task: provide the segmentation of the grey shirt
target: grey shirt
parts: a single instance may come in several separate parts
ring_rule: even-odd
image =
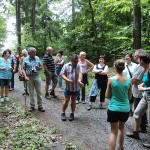
[[[142,92],[138,90],[138,85],[142,83],[141,82],[141,80],[144,74],[144,68],[138,64],[134,71],[133,79],[134,78],[140,80],[140,81],[139,81],[134,84],[133,83],[132,90],[133,96],[136,98],[142,98]]]

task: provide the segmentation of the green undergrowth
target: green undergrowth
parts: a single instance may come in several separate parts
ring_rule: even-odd
[[[54,143],[58,142],[58,139],[61,139],[61,135],[59,133],[59,129],[53,125],[50,125],[42,123],[37,119],[32,116],[31,113],[23,112],[22,107],[15,103],[14,100],[10,100],[10,101],[6,103],[0,104],[0,149],[19,150],[51,150],[54,145]]]

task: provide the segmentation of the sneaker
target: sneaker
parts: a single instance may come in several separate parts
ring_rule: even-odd
[[[140,140],[139,133],[140,132],[134,131],[132,132],[130,132],[126,133],[126,136],[136,139]]]
[[[86,102],[84,101],[82,101],[82,104],[86,104]]]
[[[59,93],[61,90],[59,87],[58,89]]]
[[[140,128],[139,132],[143,133],[147,133],[147,129],[145,128]]]
[[[79,100],[76,100],[76,104],[79,104]]]
[[[45,109],[44,111],[43,107],[39,107],[38,110],[42,112],[45,112]]]
[[[7,103],[10,99],[8,97],[5,97],[4,99]]]
[[[46,100],[47,99],[51,99],[51,98],[47,92],[45,95]]]
[[[144,144],[143,142],[143,147],[150,148],[150,143],[146,142]]]
[[[65,113],[62,113],[61,115],[61,119],[62,121],[66,121],[66,118]]]
[[[36,109],[34,107],[30,107],[29,112],[32,112]]]
[[[88,112],[89,111],[92,109],[92,105],[89,105],[87,108]]]
[[[119,147],[118,150],[124,150],[124,148],[120,149]]]
[[[2,98],[4,97],[0,98],[0,102],[3,103],[4,103],[4,98]]]
[[[100,104],[99,107],[101,109],[106,109],[106,106],[102,104]]]
[[[51,96],[52,94],[53,98],[57,98],[57,96],[56,96],[54,91],[51,91],[50,94]]]
[[[69,119],[69,121],[73,121],[74,119],[74,113],[71,113]]]
[[[13,88],[9,88],[9,91],[13,91],[15,89]]]

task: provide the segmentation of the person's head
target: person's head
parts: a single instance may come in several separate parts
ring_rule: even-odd
[[[36,49],[33,47],[29,47],[28,52],[28,53],[32,59],[33,58],[36,56]]]
[[[61,57],[63,55],[63,51],[58,51],[57,54],[58,57]]]
[[[48,54],[52,54],[53,50],[53,48],[49,46],[48,48],[47,46],[47,52]]]
[[[105,56],[104,55],[100,55],[99,58],[99,62],[100,64],[104,64],[105,62]]]
[[[9,58],[11,54],[11,51],[8,49],[4,51],[2,55],[2,57],[7,58]]]
[[[79,57],[78,56],[77,54],[73,54],[71,58],[71,61],[73,66],[77,66]]]
[[[128,63],[130,63],[132,58],[132,54],[127,53],[125,56],[125,61]]]
[[[134,54],[134,58],[135,62],[139,63],[139,55],[141,52],[145,52],[141,49],[137,49]]]
[[[114,63],[114,67],[117,73],[121,74],[125,68],[125,64],[124,60],[120,59],[116,60]]]
[[[150,55],[148,53],[142,52],[139,54],[139,61],[141,66],[142,66],[146,65],[144,64],[149,65],[150,61]]]
[[[85,59],[86,57],[86,53],[82,51],[81,51],[79,55],[79,56],[81,59]]]
[[[23,51],[22,49],[22,54],[25,58],[28,54],[28,51],[25,49]]]

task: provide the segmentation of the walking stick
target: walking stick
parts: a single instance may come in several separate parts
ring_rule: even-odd
[[[26,105],[26,101],[27,89],[27,81],[25,79],[24,84],[24,86],[25,90],[24,88],[25,92],[24,96],[25,102],[25,112],[27,112],[27,111],[26,107],[27,109]]]

